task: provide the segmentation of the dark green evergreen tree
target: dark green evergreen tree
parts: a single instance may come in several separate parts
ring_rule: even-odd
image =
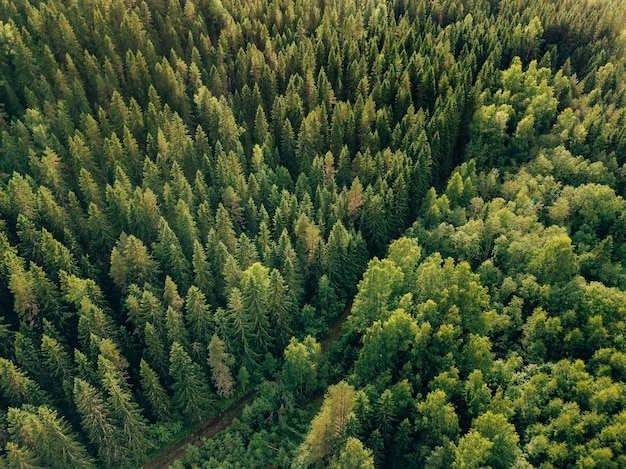
[[[208,381],[198,364],[194,363],[182,346],[178,342],[173,342],[170,353],[170,366],[169,373],[173,383],[172,385],[173,397],[172,401],[177,411],[187,418],[194,419],[202,419],[208,415],[212,406],[212,395],[208,387]]]

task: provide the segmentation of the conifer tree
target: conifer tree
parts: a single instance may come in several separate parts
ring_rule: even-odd
[[[179,199],[175,209],[175,229],[177,233],[184,253],[187,259],[191,259],[193,255],[193,247],[198,235],[197,225],[193,217],[190,212],[190,207],[183,199]]]
[[[194,284],[204,294],[210,304],[214,299],[213,291],[215,283],[212,273],[210,265],[207,259],[206,253],[201,243],[197,239],[194,243],[193,260]]]
[[[5,447],[6,455],[6,464],[9,469],[35,469],[44,467],[35,453],[28,446],[21,446],[13,442],[7,442]],[[0,464],[5,464],[4,459]]]
[[[268,308],[270,288],[269,275],[269,270],[259,263],[255,263],[242,274],[241,287],[244,310],[249,319],[254,347],[258,353],[263,354],[267,351],[271,341],[268,313]]]
[[[73,367],[69,355],[60,343],[55,339],[45,334],[42,337],[41,348],[42,354],[44,358],[44,362],[51,376],[57,379],[71,383],[73,374]]]
[[[115,422],[112,417],[110,408],[99,391],[89,383],[80,378],[75,378],[73,390],[74,403],[81,418],[81,425],[88,436],[91,443],[96,446],[98,453],[98,458],[106,464],[111,465],[119,461],[121,454],[121,449],[117,440],[120,430],[115,426]]]
[[[163,297],[166,306],[170,307],[177,312],[181,312],[183,304],[183,300],[180,296],[178,292],[178,287],[169,275],[166,275]]]
[[[18,366],[37,382],[41,381],[44,376],[44,372],[41,368],[42,357],[41,348],[35,345],[31,337],[34,335],[32,330],[29,330],[27,327],[23,326],[21,331],[15,333],[14,350],[15,358]]]
[[[215,225],[217,239],[226,246],[230,254],[234,255],[236,251],[237,241],[232,221],[225,207],[221,204],[217,207],[215,218],[216,218]]]
[[[161,384],[157,373],[142,359],[140,362],[140,373],[142,393],[149,405],[152,415],[159,421],[166,421],[170,419],[170,400],[165,390]]]
[[[192,285],[189,289],[185,301],[185,316],[190,334],[193,341],[200,343],[204,348],[208,344],[210,334],[213,328],[213,316],[207,303],[204,295],[196,286]]]
[[[127,386],[123,377],[106,358],[99,357],[99,364],[103,364],[102,384],[108,395],[106,401],[116,425],[121,430],[118,442],[121,460],[136,462],[142,460],[147,452],[153,445],[147,434],[148,423],[142,414],[142,410],[134,400]]]
[[[0,356],[0,388],[3,394],[4,400],[13,406],[18,406],[22,404],[31,404],[36,405],[46,403],[48,399],[45,393],[36,382],[31,379],[12,362]]]
[[[320,411],[313,420],[311,424],[311,429],[299,450],[305,454],[305,458],[315,464],[321,464],[329,458],[334,446],[341,437],[348,420],[348,417],[353,408],[355,401],[355,389],[343,381],[335,385],[329,387]]]
[[[111,253],[110,270],[110,276],[118,287],[124,291],[132,282],[141,285],[146,282],[150,282],[154,281],[155,275],[159,270],[155,261],[141,240],[131,235],[122,234]]]
[[[164,306],[160,300],[149,288],[145,288],[141,293],[138,301],[139,325],[149,322],[160,332],[164,332],[165,322],[165,310]],[[172,280],[171,285],[168,281],[168,289],[172,289],[166,293],[164,288],[164,301],[178,305],[183,304],[178,295],[176,287]],[[128,295],[127,301],[130,301],[132,295]]]
[[[228,398],[233,394],[234,381],[232,376],[231,369],[234,363],[234,358],[230,354],[226,352],[224,342],[214,333],[208,346],[208,364],[211,369],[211,376],[218,395]]]
[[[188,349],[189,347],[189,337],[188,332],[183,320],[182,312],[177,312],[171,306],[167,308],[165,327],[168,343],[177,342]]]
[[[241,362],[250,366],[254,366],[258,365],[257,361],[259,357],[253,347],[252,340],[252,325],[250,321],[250,317],[246,314],[242,293],[238,288],[233,288],[228,299],[228,306],[225,314],[225,318],[228,322],[228,327],[226,330],[228,337],[229,348],[235,352],[235,356],[241,357]]]
[[[75,435],[71,433],[69,425],[63,419],[58,417],[57,412],[46,406],[35,407],[31,406],[25,406],[21,408],[9,408],[8,414],[9,434],[13,443],[30,449],[42,463],[51,468],[90,468],[95,467],[84,446],[78,442]]]
[[[169,361],[161,335],[157,329],[149,322],[147,322],[144,331],[144,338],[145,348],[144,357],[148,360],[152,367],[158,371],[164,377],[167,370],[168,371]]]
[[[172,401],[176,409],[185,417],[191,419],[200,419],[207,416],[212,404],[211,399],[211,393],[207,384],[207,379],[198,364],[194,363],[182,346],[175,341],[172,345],[170,353],[170,365],[169,374],[173,381],[172,387],[173,397]]]
[[[184,291],[189,288],[191,279],[191,271],[189,263],[184,254],[182,247],[178,238],[165,219],[161,218],[157,241],[153,246],[155,257],[164,268],[171,276],[177,285]]]
[[[273,327],[275,340],[276,340],[275,347],[278,350],[283,350],[292,332],[293,323],[292,316],[294,308],[294,301],[293,296],[289,290],[280,273],[277,269],[272,269],[270,273],[269,282],[269,290],[268,307],[269,313],[268,318]]]

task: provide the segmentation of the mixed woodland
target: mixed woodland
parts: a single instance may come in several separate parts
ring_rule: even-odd
[[[0,0],[0,468],[137,468],[250,392],[255,396],[231,425],[199,447],[191,446],[174,467],[231,468],[622,468],[626,466],[626,73],[625,2],[617,0]],[[324,333],[346,309],[350,311],[336,340],[323,342]]]

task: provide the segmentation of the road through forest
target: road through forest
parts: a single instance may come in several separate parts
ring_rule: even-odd
[[[222,430],[228,427],[234,420],[242,415],[246,405],[253,400],[257,393],[256,391],[251,391],[232,404],[225,410],[189,435],[179,441],[148,463],[144,465],[141,469],[164,469],[170,466],[177,460],[184,456],[186,452],[187,445],[201,446],[203,439],[212,437]],[[343,325],[352,308],[350,304],[328,330],[324,335],[322,339],[322,352],[325,352],[340,336],[343,331]]]

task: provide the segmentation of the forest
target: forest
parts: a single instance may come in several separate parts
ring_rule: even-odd
[[[626,468],[626,32],[626,1],[615,0],[0,0],[0,469],[139,468],[246,396],[246,404],[230,425],[170,463],[173,468],[363,468]],[[348,316],[331,339],[324,335],[345,311]]]

